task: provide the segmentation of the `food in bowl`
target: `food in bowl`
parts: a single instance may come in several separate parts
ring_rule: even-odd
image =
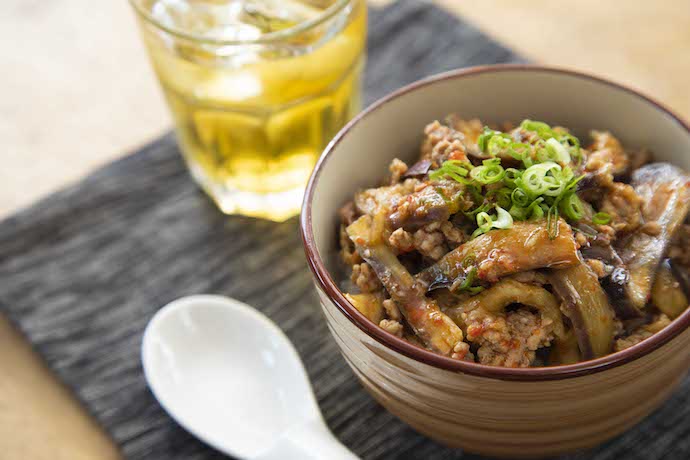
[[[569,364],[599,357],[633,346],[664,328],[687,308],[690,291],[690,226],[684,224],[690,205],[690,175],[667,163],[653,162],[650,152],[626,150],[611,132],[593,131],[587,149],[566,128],[552,127],[543,122],[524,120],[518,126],[486,127],[478,120],[465,120],[451,114],[443,124],[436,121],[426,127],[418,161],[410,166],[395,158],[391,164],[385,185],[360,191],[341,208],[340,253],[352,276],[343,283],[347,299],[368,319],[390,333],[442,355],[493,366],[524,367]]]

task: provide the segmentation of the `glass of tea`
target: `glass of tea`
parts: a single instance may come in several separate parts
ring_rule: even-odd
[[[138,15],[144,41],[174,118],[179,144],[193,177],[225,213],[250,215],[280,221],[298,214],[305,185],[313,167],[323,148],[337,132],[360,108],[360,79],[365,59],[366,7],[364,0],[130,0]]]

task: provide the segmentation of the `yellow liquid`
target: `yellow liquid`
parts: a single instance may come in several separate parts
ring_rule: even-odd
[[[305,185],[316,161],[325,146],[337,132],[360,108],[360,76],[363,65],[366,28],[366,9],[363,3],[354,2],[349,16],[325,39],[316,32],[293,40],[291,46],[296,52],[287,56],[285,50],[236,51],[179,40],[172,46],[157,33],[145,29],[144,33],[155,68],[172,111],[183,153],[194,177],[225,213],[250,215],[280,221],[298,214]],[[265,26],[273,30],[292,26],[284,21],[268,21]]]

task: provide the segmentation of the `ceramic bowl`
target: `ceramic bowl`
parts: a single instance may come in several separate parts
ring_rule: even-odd
[[[453,112],[491,122],[529,118],[569,127],[583,139],[591,128],[610,130],[631,148],[645,147],[651,149],[658,160],[671,162],[690,171],[690,126],[660,104],[634,90],[597,77],[568,70],[522,65],[481,67],[449,72],[417,82],[397,91],[369,107],[341,131],[325,150],[307,186],[301,221],[305,249],[328,325],[345,358],[365,388],[388,410],[420,432],[444,444],[487,455],[518,457],[548,456],[594,446],[633,426],[668,398],[690,367],[690,311],[685,312],[663,331],[629,349],[594,360],[563,366],[521,369],[500,368],[454,360],[420,349],[390,334],[370,322],[349,303],[338,288],[337,235],[339,222],[336,211],[359,189],[378,184],[394,156],[411,162],[417,154],[424,125]]]

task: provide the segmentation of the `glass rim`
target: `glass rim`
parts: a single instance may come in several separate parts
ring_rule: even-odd
[[[293,37],[316,27],[327,21],[337,15],[356,0],[337,0],[329,7],[316,17],[312,19],[302,22],[288,28],[265,34],[255,39],[243,40],[230,40],[205,37],[172,27],[166,25],[152,16],[141,4],[141,0],[129,0],[129,2],[137,13],[141,18],[155,27],[179,38],[208,44],[229,46],[238,45],[271,44]]]

